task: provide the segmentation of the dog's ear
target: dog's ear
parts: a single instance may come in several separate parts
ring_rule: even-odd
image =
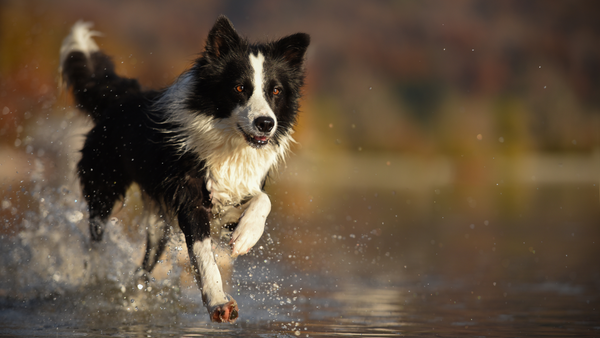
[[[294,68],[299,69],[303,66],[302,65],[306,51],[310,43],[310,35],[303,33],[297,33],[292,35],[285,37],[275,42],[275,48],[276,52]]]
[[[241,39],[228,18],[222,15],[216,20],[216,22],[209,33],[205,49],[205,55],[211,58],[217,59],[225,55],[230,52],[233,46],[240,44]]]

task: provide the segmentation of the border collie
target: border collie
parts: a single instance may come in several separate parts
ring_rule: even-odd
[[[60,52],[60,74],[65,84],[71,89],[78,108],[93,119],[94,126],[86,137],[78,167],[78,174],[89,211],[89,225],[92,241],[100,241],[107,221],[116,202],[123,199],[128,187],[135,182],[141,189],[146,208],[150,209],[162,220],[149,227],[145,256],[139,271],[146,276],[152,271],[168,240],[171,226],[178,224],[184,235],[194,276],[212,321],[233,323],[239,315],[236,301],[223,290],[222,280],[211,246],[211,227],[229,231],[232,257],[245,254],[255,245],[263,233],[266,219],[272,207],[269,198],[263,191],[267,176],[284,159],[293,141],[292,134],[298,111],[300,92],[304,79],[304,58],[310,39],[308,34],[299,33],[271,42],[254,44],[239,35],[226,17],[220,16],[209,32],[204,50],[198,59],[169,87],[161,91],[143,90],[137,80],[116,75],[112,60],[99,49],[93,38],[100,33],[90,30],[92,23],[77,22],[63,42]]]

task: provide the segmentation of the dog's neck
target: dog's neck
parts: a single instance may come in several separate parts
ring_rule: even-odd
[[[264,181],[269,172],[279,161],[283,159],[289,147],[290,138],[285,138],[284,144],[275,145],[271,143],[259,149],[252,148],[238,135],[214,135],[222,133],[217,132],[206,135],[210,141],[203,137],[194,150],[200,160],[204,160],[206,171],[206,186],[211,195],[211,199],[214,214],[219,214],[225,206],[240,204],[244,200],[254,196],[261,192]],[[223,142],[217,142],[220,138]]]
[[[246,199],[257,195],[262,189],[263,183],[271,169],[275,167],[285,159],[291,145],[294,141],[291,135],[291,131],[278,139],[276,143],[273,139],[266,145],[258,149],[250,146],[238,130],[235,122],[230,119],[219,119],[196,112],[191,111],[187,108],[186,101],[193,79],[190,73],[182,75],[163,95],[155,105],[156,109],[164,112],[166,122],[178,126],[173,130],[166,131],[171,139],[171,143],[176,147],[181,154],[192,153],[203,166],[206,171],[206,188],[211,193],[212,210],[215,215],[219,214],[226,206],[237,205]]]

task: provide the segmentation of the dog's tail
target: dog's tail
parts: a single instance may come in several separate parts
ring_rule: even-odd
[[[78,108],[90,115],[95,122],[100,121],[106,114],[107,108],[129,94],[140,93],[140,87],[136,80],[120,77],[114,72],[114,64],[110,58],[100,50],[93,37],[101,34],[90,29],[93,23],[78,21],[72,28],[70,33],[63,41],[60,51],[60,62],[59,71],[62,83],[72,90]]]

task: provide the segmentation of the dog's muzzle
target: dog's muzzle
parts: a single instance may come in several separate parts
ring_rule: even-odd
[[[237,128],[241,131],[249,145],[255,148],[260,148],[268,144],[271,136],[271,132],[275,126],[275,121],[273,118],[266,116],[262,116],[257,118],[252,122],[253,132],[248,132],[243,129],[239,124]]]

